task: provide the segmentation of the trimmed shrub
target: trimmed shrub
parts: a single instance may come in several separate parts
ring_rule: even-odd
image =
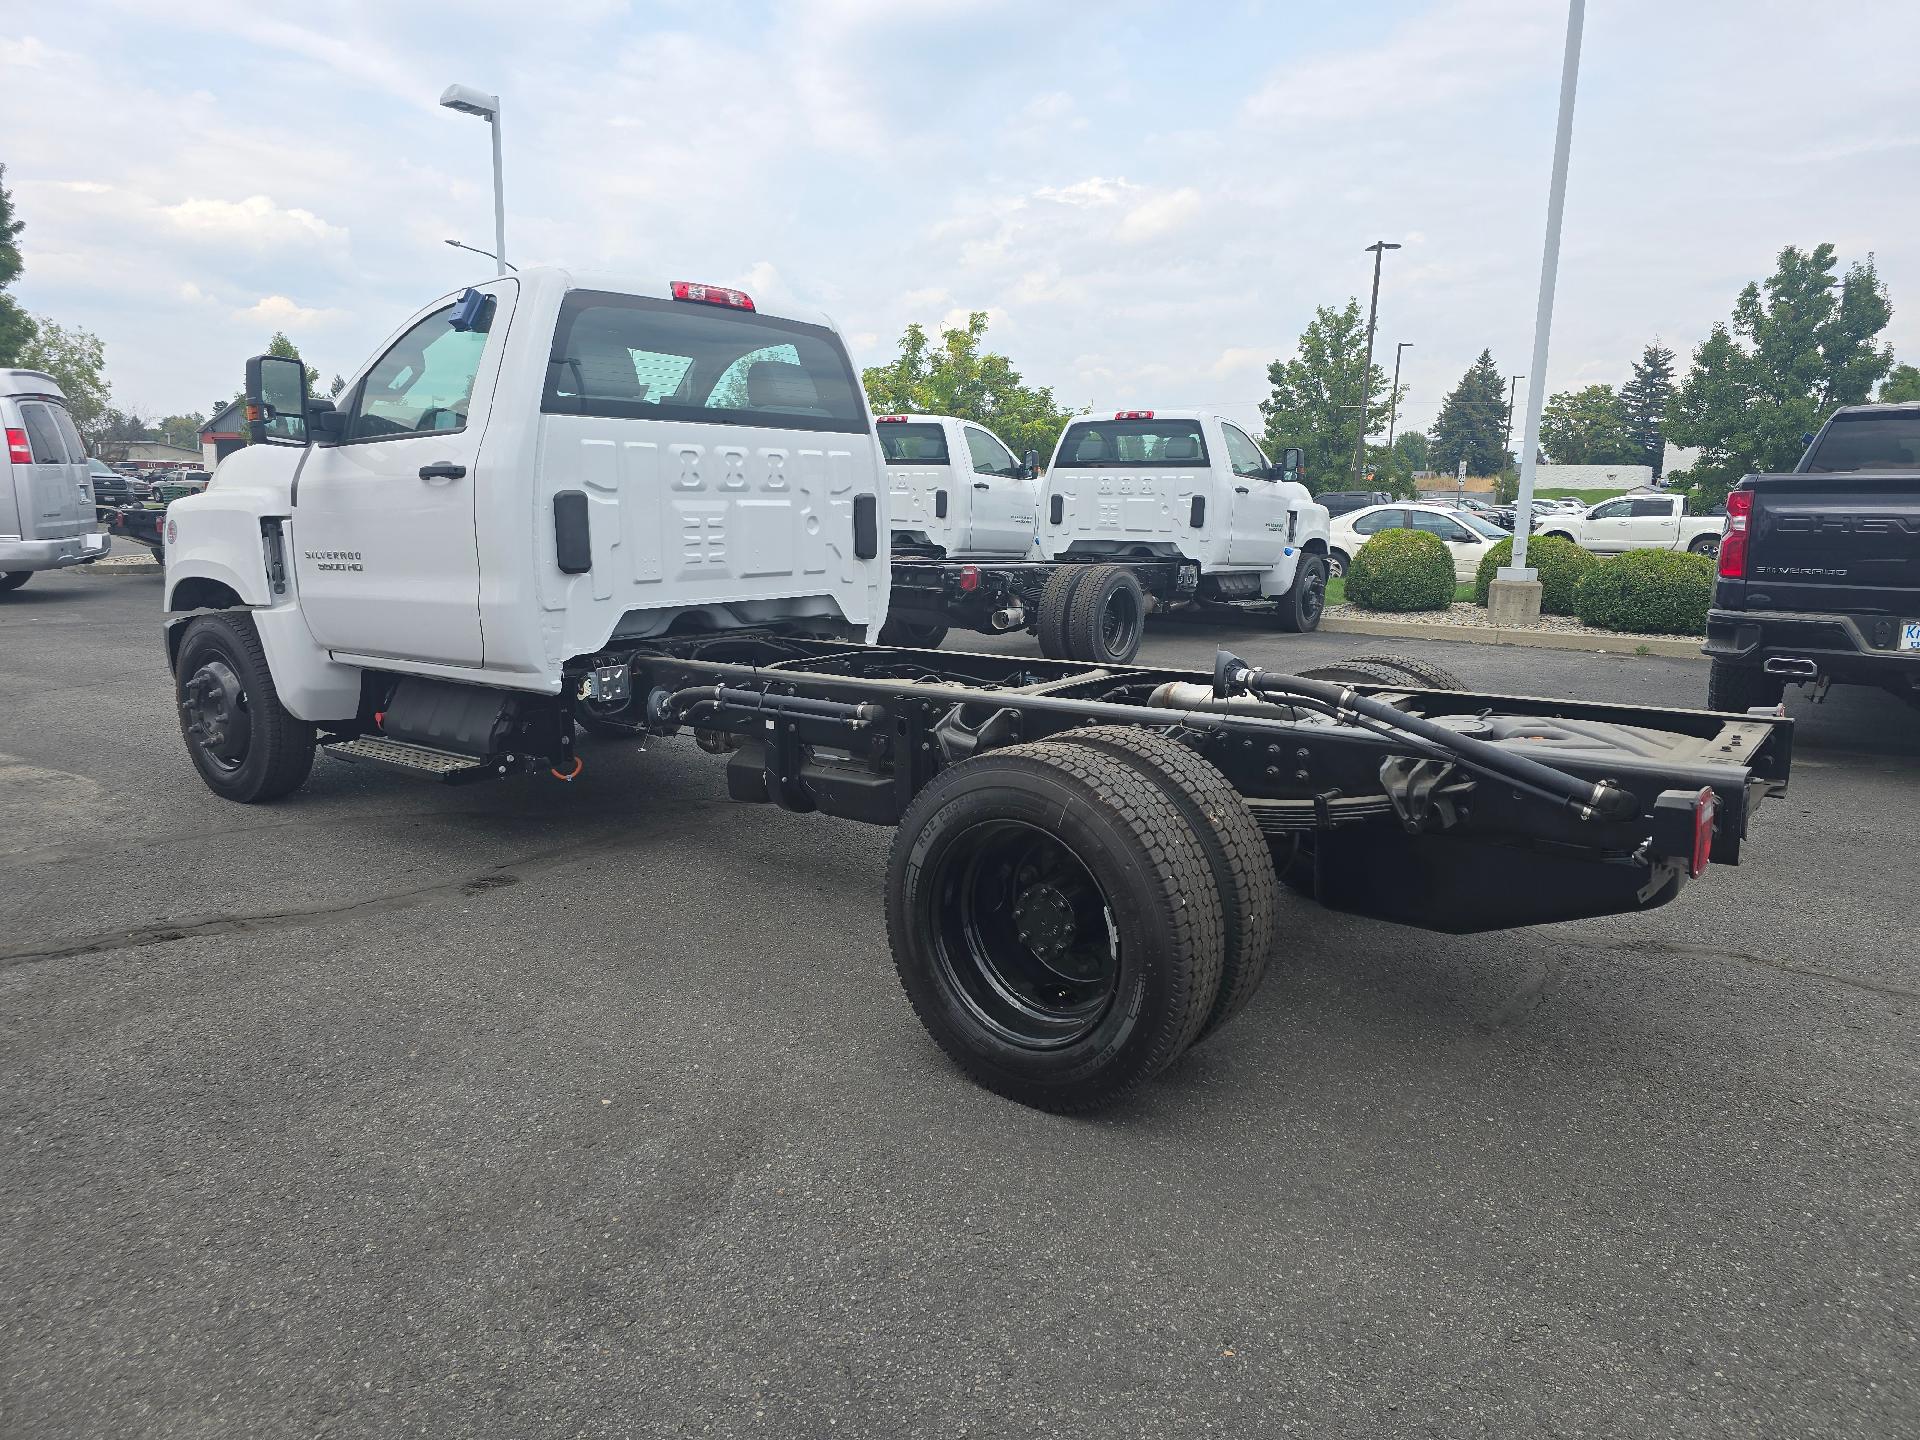
[[[1364,609],[1389,612],[1444,610],[1451,604],[1456,587],[1453,559],[1445,543],[1432,533],[1403,529],[1382,531],[1362,545],[1352,559],[1345,586],[1346,599]]]
[[[1716,577],[1716,561],[1704,555],[1662,550],[1629,551],[1597,565],[1577,586],[1577,615],[1582,622],[1598,628],[1635,633],[1689,635],[1702,635]]]
[[[1554,537],[1533,536],[1528,547],[1528,562],[1538,573],[1543,588],[1542,613],[1569,616],[1576,614],[1576,589],[1580,581],[1599,563],[1597,557],[1570,541]],[[1512,542],[1510,538],[1496,543],[1480,563],[1475,580],[1475,602],[1482,607],[1487,606],[1490,585],[1498,569],[1511,563]]]

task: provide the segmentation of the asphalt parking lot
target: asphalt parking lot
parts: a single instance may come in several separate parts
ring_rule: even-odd
[[[683,739],[589,749],[583,780],[446,789],[322,758],[307,789],[281,806],[242,810],[209,795],[182,754],[157,630],[159,576],[47,575],[0,601],[0,1433],[8,1436],[1231,1435],[1896,1435],[1920,1432],[1916,1312],[1916,952],[1909,870],[1920,836],[1920,745],[1911,711],[1855,691],[1803,716],[1792,795],[1761,808],[1747,857],[1652,914],[1478,938],[1437,937],[1285,903],[1282,965],[1247,1013],[1123,1110],[1075,1121],[1019,1109],[967,1084],[921,1033],[891,973],[879,895],[888,831],[726,803],[721,766]],[[1697,662],[1177,627],[1154,630],[1145,657],[1207,664],[1216,638],[1267,664],[1395,647],[1445,662],[1482,689],[1698,705],[1706,672]]]

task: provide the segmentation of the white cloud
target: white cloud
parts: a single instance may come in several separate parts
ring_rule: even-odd
[[[235,312],[235,318],[279,329],[289,326],[304,327],[327,323],[340,318],[341,311],[326,308],[302,306],[284,295],[275,294],[263,297],[251,306]]]
[[[1199,214],[1202,205],[1200,193],[1191,187],[1182,188],[1150,196],[1132,208],[1121,222],[1117,233],[1121,239],[1131,242],[1139,242],[1157,238],[1184,228]]]
[[[238,202],[195,198],[162,207],[162,215],[181,233],[215,244],[238,244],[252,248],[307,247],[332,248],[345,246],[347,230],[330,224],[308,210],[299,207],[283,208],[266,195],[254,195]]]

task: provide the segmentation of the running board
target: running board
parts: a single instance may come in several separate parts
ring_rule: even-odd
[[[326,752],[349,762],[370,761],[431,776],[449,783],[490,777],[507,772],[507,767],[472,756],[378,736],[363,736],[358,738],[326,744],[323,748]]]

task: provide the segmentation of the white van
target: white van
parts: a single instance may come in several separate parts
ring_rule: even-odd
[[[87,563],[106,553],[108,538],[97,523],[88,456],[56,380],[41,371],[0,368],[0,427],[4,428],[8,465],[0,480],[0,593],[19,588],[37,571]]]
[[[1022,557],[1033,549],[1038,495],[1037,454],[1021,459],[984,425],[951,417],[915,414],[878,416],[876,430],[888,471],[893,548],[896,552],[934,558],[972,559]]]

